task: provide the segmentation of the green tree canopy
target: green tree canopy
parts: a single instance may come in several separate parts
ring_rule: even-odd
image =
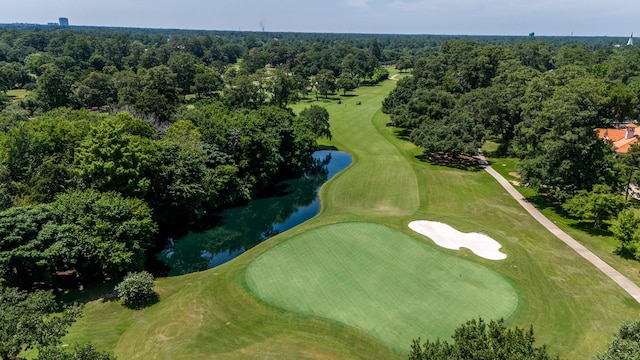
[[[528,331],[516,327],[512,329],[505,327],[503,320],[496,321],[492,320],[488,324],[482,319],[468,321],[457,328],[453,336],[453,343],[438,340],[434,342],[427,340],[422,346],[419,339],[414,340],[408,358],[412,360],[511,360],[515,359],[524,360],[547,360],[554,359],[547,352],[546,346],[535,346],[535,339],[532,326]]]
[[[270,103],[280,107],[285,107],[290,103],[294,102],[298,97],[298,90],[296,86],[294,77],[288,74],[281,69],[277,69],[270,74],[267,82],[267,86],[271,94]]]
[[[136,97],[136,101],[133,105],[139,112],[156,115],[162,121],[167,121],[175,111],[179,103],[179,89],[176,76],[167,65],[162,65],[153,67],[142,73],[140,77],[141,91]]]
[[[594,185],[593,191],[580,190],[578,193],[563,204],[563,209],[572,215],[585,220],[593,221],[594,227],[599,228],[603,221],[607,220],[616,215],[623,209],[625,204],[622,196],[613,192],[610,186],[600,184]]]
[[[640,352],[640,319],[633,322],[629,321],[620,325],[618,332],[614,334],[612,341],[608,345],[607,351],[594,357],[594,360],[628,360],[637,359]]]
[[[617,221],[612,225],[610,229],[614,237],[620,244],[618,249],[619,253],[628,254],[638,258],[638,244],[640,241],[640,219],[633,209],[625,209],[620,211],[617,217]]]
[[[590,190],[594,185],[612,182],[613,152],[609,145],[598,138],[594,129],[597,125],[595,112],[568,101],[554,99],[545,102],[533,120],[524,122],[517,126],[515,142],[517,152],[524,157],[520,165],[523,184],[527,184],[537,190],[546,192],[556,199],[563,201],[574,195],[578,191],[583,189]]]
[[[122,299],[126,306],[139,306],[153,299],[157,294],[154,290],[154,278],[152,274],[146,271],[129,273],[115,288],[119,298]]]
[[[323,70],[316,75],[313,81],[316,92],[316,98],[318,92],[328,98],[328,93],[336,89],[336,81],[334,73],[332,70]]]
[[[64,72],[56,66],[51,64],[52,65],[47,65],[46,69],[37,81],[37,88],[35,94],[37,100],[44,110],[49,110],[65,106],[70,106],[73,101],[72,81]]]
[[[202,64],[198,64],[195,66],[194,85],[194,91],[198,97],[209,97],[213,96],[216,92],[222,90],[224,86],[223,80],[219,72]]]
[[[343,90],[343,95],[346,95],[346,92],[351,91],[357,88],[357,84],[356,81],[354,81],[352,77],[343,75],[337,79],[336,83],[336,87],[339,89]]]
[[[311,130],[316,137],[326,137],[331,140],[331,135],[329,119],[329,115],[328,111],[324,108],[320,106],[316,105],[311,105],[310,107],[306,108],[300,112],[300,116],[308,120],[311,126]]]
[[[76,190],[57,196],[54,203],[11,208],[0,213],[0,277],[9,285],[27,287],[37,281],[49,283],[53,272],[75,270],[82,280],[105,276],[114,276],[128,271],[141,269],[146,258],[145,250],[150,247],[157,228],[151,217],[151,212],[147,205],[138,199],[125,198],[115,193],[100,193],[92,190],[84,191]]]
[[[484,131],[482,127],[464,111],[454,111],[439,121],[425,122],[417,129],[411,133],[411,141],[420,146],[424,149],[424,154],[444,153],[456,157],[463,155],[475,155],[481,145],[484,138]]]
[[[75,90],[75,96],[81,105],[86,108],[98,107],[100,106],[117,103],[117,90],[115,80],[112,76],[99,72],[93,71],[86,77],[82,81]]]
[[[87,137],[80,144],[76,150],[74,160],[75,166],[74,171],[87,186],[102,191],[117,191],[126,196],[132,196],[143,197],[147,192],[150,180],[153,159],[155,152],[155,145],[150,139],[132,133],[136,128],[149,129],[148,124],[142,121],[128,117],[129,122],[122,118],[111,117],[92,125]]]
[[[21,351],[25,350],[55,346],[61,342],[61,338],[67,333],[67,327],[73,323],[80,313],[80,308],[73,306],[61,306],[56,302],[52,293],[39,290],[30,293],[9,287],[0,287],[0,337],[0,359],[15,359]]]
[[[173,53],[169,59],[167,64],[172,72],[174,73],[178,92],[183,95],[189,94],[194,83],[195,77],[197,72],[196,68],[199,64],[199,60],[195,55],[184,52]]]

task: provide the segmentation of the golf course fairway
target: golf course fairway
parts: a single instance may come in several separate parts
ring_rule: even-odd
[[[247,282],[252,291],[261,299],[277,307],[303,314],[326,318],[359,328],[390,347],[402,351],[417,334],[432,334],[441,338],[447,338],[461,322],[479,316],[492,319],[508,318],[518,306],[518,296],[514,289],[503,277],[483,266],[454,256],[424,244],[398,231],[379,224],[355,222],[323,226],[304,233],[267,251],[251,263],[247,271]]]
[[[123,359],[407,359],[412,338],[451,340],[453,328],[480,315],[486,320],[504,317],[506,326],[533,327],[538,345],[547,344],[551,353],[565,359],[589,359],[602,350],[623,321],[637,319],[640,307],[626,292],[532,218],[488,173],[478,170],[463,170],[434,165],[421,160],[422,149],[401,138],[389,122],[389,117],[381,112],[382,101],[396,85],[389,79],[377,85],[362,87],[347,96],[331,95],[325,98],[307,98],[292,106],[295,113],[314,104],[326,108],[330,114],[332,139],[321,139],[322,145],[350,153],[354,163],[326,183],[321,190],[322,211],[315,217],[252,248],[230,262],[202,272],[156,279],[159,302],[141,310],[131,310],[112,300],[113,286],[87,290],[75,297],[85,304],[83,316],[71,328],[64,344],[90,343]],[[409,229],[409,222],[426,219],[444,223],[463,233],[479,232],[497,241],[508,258],[498,261],[481,258],[467,249],[447,250]]]

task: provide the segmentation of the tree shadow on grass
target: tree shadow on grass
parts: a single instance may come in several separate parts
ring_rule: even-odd
[[[123,306],[124,306],[132,310],[140,310],[153,305],[159,302],[160,300],[160,296],[154,290],[153,294],[149,295],[149,297],[143,301],[141,301],[133,303],[127,303],[123,302]]]
[[[497,149],[493,150],[485,150],[483,151],[485,156],[488,157],[497,158],[512,157],[514,156],[513,152],[511,152],[509,147],[508,145],[504,145],[504,143],[499,143],[499,145]]]
[[[98,283],[93,283],[75,288],[65,289],[57,288],[56,295],[58,299],[66,303],[76,303],[85,304],[93,301],[100,300],[103,302],[107,302],[118,301],[117,293],[114,289],[118,282],[111,280]]]
[[[478,162],[477,158],[473,156],[464,155],[458,156],[452,156],[448,154],[440,153],[436,153],[432,154],[422,154],[415,157],[422,162],[427,162],[433,165],[438,165],[461,170],[478,172],[482,170],[481,166]]]
[[[339,151],[339,150],[336,146],[330,145],[319,145],[317,150],[328,150]]]
[[[614,254],[619,256],[624,259],[629,260],[633,260],[637,261],[639,260],[636,256],[636,251],[635,249],[631,249],[626,247],[619,246],[614,250]]]
[[[525,200],[533,205],[540,210],[551,209],[557,214],[562,216],[567,217],[567,214],[565,214],[560,204],[554,201],[544,194],[538,194],[526,197]]]
[[[606,224],[599,228],[594,227],[593,222],[581,221],[576,222],[568,224],[573,228],[582,231],[589,234],[593,236],[612,236],[613,234],[609,229]]]
[[[393,131],[396,137],[402,140],[410,141],[410,137],[411,131],[407,129],[401,128],[399,128]],[[386,126],[388,127],[392,127],[395,126],[391,123],[387,123]]]

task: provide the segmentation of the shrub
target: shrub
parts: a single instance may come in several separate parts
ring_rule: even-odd
[[[619,245],[617,252],[622,255],[627,255],[638,258],[637,246],[640,240],[640,229],[637,228],[640,226],[640,217],[638,217],[633,209],[625,209],[618,214],[617,221],[612,225],[610,229],[615,239],[619,241]]]
[[[488,324],[480,317],[477,321],[473,319],[459,326],[452,337],[454,341],[452,344],[446,341],[437,340],[433,342],[428,340],[421,347],[419,338],[414,340],[409,355],[409,360],[458,360],[489,359],[550,360],[559,358],[548,355],[546,344],[539,347],[534,345],[535,339],[532,326],[528,331],[517,327],[513,328],[506,328],[502,319],[498,321],[491,320]]]
[[[129,273],[115,288],[119,298],[123,300],[125,305],[130,306],[134,306],[144,304],[151,302],[157,298],[157,295],[154,290],[154,278],[152,274],[146,271],[139,272]]]

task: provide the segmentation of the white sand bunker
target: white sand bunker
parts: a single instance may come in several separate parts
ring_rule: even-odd
[[[491,260],[501,260],[507,258],[506,254],[499,251],[502,245],[485,234],[475,233],[463,233],[444,223],[423,220],[421,221],[414,221],[409,224],[409,228],[416,232],[428,237],[434,241],[439,246],[449,249],[458,250],[462,247],[469,249],[478,256]]]

